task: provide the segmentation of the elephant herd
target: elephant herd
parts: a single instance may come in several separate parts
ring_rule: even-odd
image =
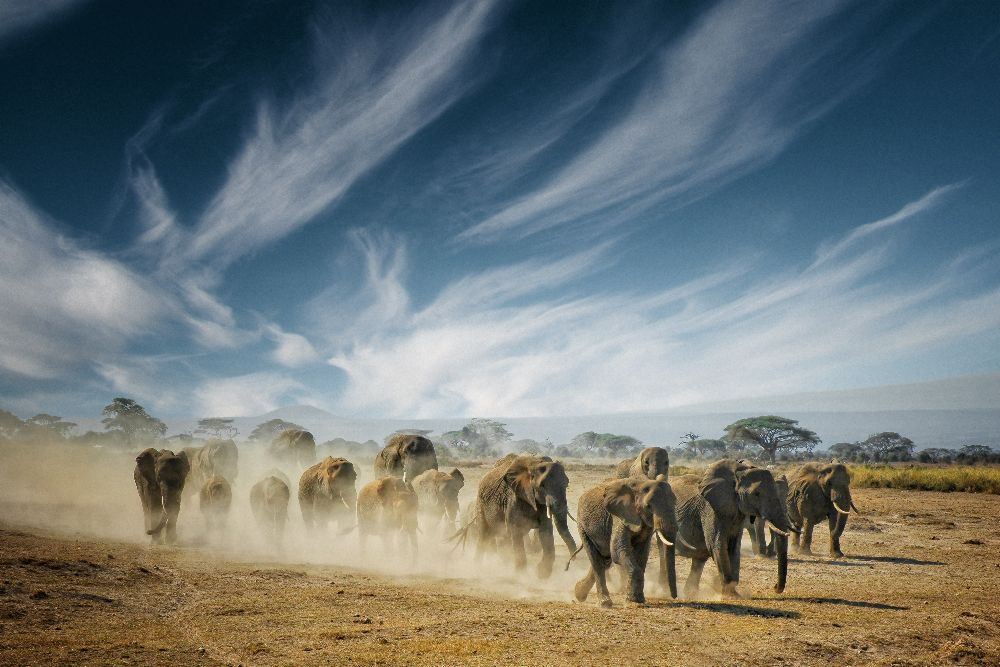
[[[461,470],[440,471],[432,442],[420,435],[393,435],[374,460],[375,479],[357,489],[357,470],[350,460],[328,456],[314,465],[316,443],[306,430],[283,431],[268,450],[274,461],[305,467],[297,484],[298,503],[306,530],[316,533],[333,525],[341,536],[357,528],[363,553],[368,539],[378,536],[389,550],[395,538],[398,549],[417,555],[419,513],[445,532],[455,547],[473,539],[477,563],[488,552],[509,560],[518,572],[527,568],[529,554],[541,554],[534,570],[539,579],[551,576],[555,559],[555,532],[571,553],[570,562],[583,550],[590,564],[586,575],[575,584],[574,597],[583,603],[596,585],[601,606],[611,606],[607,574],[614,564],[628,602],[644,603],[645,573],[654,544],[658,558],[657,581],[662,590],[677,598],[676,555],[691,559],[691,569],[683,589],[684,597],[697,598],[702,572],[709,558],[714,561],[723,598],[738,597],[742,533],[748,531],[754,554],[777,558],[776,592],[781,593],[787,582],[789,538],[800,553],[810,554],[814,526],[825,518],[830,526],[830,556],[841,557],[840,541],[850,510],[857,511],[850,494],[850,475],[843,464],[806,464],[776,479],[769,470],[744,461],[720,460],[701,473],[669,477],[668,453],[654,446],[615,466],[614,476],[581,493],[574,519],[567,502],[569,477],[563,464],[546,456],[510,454],[496,461],[481,477],[473,502],[465,509],[462,529],[455,530],[460,518],[458,497],[465,481]],[[149,448],[137,456],[134,476],[144,512],[146,531],[154,543],[175,543],[177,516],[187,483],[200,498],[200,509],[210,532],[223,530],[232,500],[232,483],[236,478],[238,453],[233,441],[214,441],[177,453]],[[263,537],[278,549],[282,546],[292,486],[282,470],[271,469],[251,487],[249,498],[253,517]],[[576,521],[579,547],[567,521]]]

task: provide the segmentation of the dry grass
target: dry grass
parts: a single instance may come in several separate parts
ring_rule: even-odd
[[[859,487],[951,492],[959,491],[964,492],[1000,494],[1000,466],[918,466],[912,465],[904,467],[885,465],[850,465],[853,485]]]

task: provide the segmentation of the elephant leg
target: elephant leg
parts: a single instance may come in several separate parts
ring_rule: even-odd
[[[740,598],[736,588],[739,582],[741,559],[741,544],[742,530],[736,536],[730,539],[728,545],[729,551],[730,572],[728,586],[725,582],[723,585],[723,597]]]
[[[755,556],[760,556],[762,550],[761,541],[758,535],[758,525],[762,523],[758,517],[753,523],[748,523],[746,526],[746,530],[749,536],[751,543],[751,550]]]
[[[304,525],[307,533],[312,533],[314,528],[314,520],[315,522],[313,502],[306,500],[299,503]]]
[[[589,592],[594,585],[596,578],[593,566],[591,566],[586,575],[575,584],[574,589],[574,597],[579,602],[585,602],[589,594]]]
[[[538,530],[538,536],[542,552],[542,558],[537,567],[536,574],[541,579],[547,579],[551,574],[555,557],[554,546],[554,537],[551,523],[543,522],[542,526]]]
[[[842,558],[843,554],[840,548],[840,537],[846,527],[847,516],[837,513],[829,515],[828,519],[830,530],[830,536],[829,553],[832,558]]]
[[[513,526],[509,527],[509,535],[510,545],[513,551],[515,569],[519,571],[525,569],[527,565],[527,559],[524,541],[526,531]]]
[[[684,591],[685,597],[689,599],[697,599],[700,581],[704,567],[708,559],[692,558],[690,572],[685,584]]]
[[[805,555],[812,555],[811,545],[813,533],[814,523],[811,519],[803,519],[802,536],[802,545],[799,551]]]
[[[751,538],[754,548],[754,554],[758,556],[769,557],[773,555],[771,551],[774,545],[768,545],[768,538],[765,521],[762,517],[758,517],[753,524],[753,530]]]
[[[648,562],[649,542],[632,545],[628,558],[624,559],[624,564],[629,580],[629,589],[627,595],[627,600],[637,604],[645,604],[644,588],[645,578],[645,570]]]

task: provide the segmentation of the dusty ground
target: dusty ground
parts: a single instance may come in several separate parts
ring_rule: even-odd
[[[450,556],[434,534],[425,535],[420,562],[358,555],[353,538],[292,536],[282,560],[255,547],[251,528],[237,519],[230,540],[210,548],[200,534],[195,500],[182,513],[180,548],[147,547],[138,535],[138,499],[124,494],[132,480],[120,481],[126,462],[102,461],[98,471],[77,468],[74,477],[96,502],[69,502],[69,495],[25,479],[24,459],[0,457],[0,664],[357,664],[361,665],[520,664],[749,664],[858,665],[1000,664],[1000,535],[996,521],[1000,511],[998,496],[859,489],[854,495],[865,516],[852,518],[842,543],[847,559],[792,558],[785,595],[772,594],[775,563],[745,556],[741,590],[748,600],[717,602],[705,580],[700,601],[663,599],[650,581],[648,607],[625,607],[620,596],[611,610],[571,602],[571,583],[583,574],[583,558],[545,582],[518,578],[500,562],[474,565],[470,554]],[[571,468],[572,498],[606,473],[603,468]],[[678,558],[678,575],[682,583],[689,561]],[[560,546],[557,563],[565,562],[566,550]],[[825,553],[825,538],[814,544]]]

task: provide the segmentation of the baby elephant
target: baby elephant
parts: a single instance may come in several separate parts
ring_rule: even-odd
[[[214,475],[206,479],[200,490],[200,509],[205,521],[209,534],[220,534],[224,532],[232,500],[232,494],[231,487],[228,481],[220,475]]]
[[[674,542],[677,530],[675,514],[675,495],[662,474],[653,480],[643,478],[615,479],[606,481],[586,491],[580,498],[578,508],[578,525],[582,544],[580,548],[586,550],[591,566],[587,575],[576,584],[574,592],[577,601],[584,602],[596,581],[602,607],[610,607],[612,603],[606,582],[606,574],[613,562],[622,567],[629,583],[627,598],[629,602],[644,604],[644,575],[653,536],[666,546],[666,568],[671,597],[677,597]]]
[[[412,485],[418,496],[421,514],[427,517],[436,525],[440,523],[443,517],[447,521],[446,530],[452,531],[458,519],[459,507],[458,496],[464,485],[464,475],[456,468],[450,472],[446,472],[430,469],[413,478]]]
[[[418,498],[412,486],[398,477],[382,477],[367,484],[359,491],[357,501],[357,519],[362,552],[364,553],[367,535],[381,535],[387,552],[390,548],[390,537],[395,535],[404,540],[408,537],[412,556],[417,556],[417,522]]]
[[[276,470],[272,470],[269,475],[255,484],[250,491],[250,502],[253,516],[265,538],[273,546],[279,549],[283,541],[283,537],[290,498],[290,485],[284,474]]]

